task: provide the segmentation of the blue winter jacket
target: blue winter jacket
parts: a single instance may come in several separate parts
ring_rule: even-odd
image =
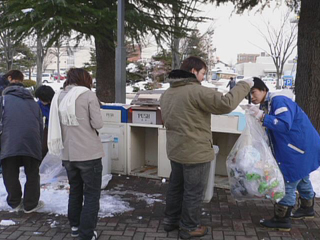
[[[271,139],[276,159],[286,182],[294,182],[304,178],[319,167],[320,157],[320,137],[318,133],[303,110],[292,100],[288,97],[277,93],[274,95],[268,93],[267,98],[268,102],[268,114],[266,114],[262,125],[266,127]]]
[[[45,127],[48,127],[49,120],[50,106],[52,104],[43,105],[43,104],[40,100],[38,101],[37,102],[41,110],[43,117],[45,117]]]

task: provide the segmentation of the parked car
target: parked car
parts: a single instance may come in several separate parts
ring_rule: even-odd
[[[42,73],[42,83],[53,83],[54,81],[53,74],[51,73]],[[34,81],[36,81],[37,76],[38,75],[34,73],[30,75],[32,76],[30,77],[29,78],[29,74],[25,74],[25,79],[30,79]]]
[[[66,77],[60,74],[60,80],[65,80],[66,78]],[[55,74],[54,76],[54,80],[58,80],[58,74]]]

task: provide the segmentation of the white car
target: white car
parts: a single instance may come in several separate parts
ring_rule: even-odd
[[[42,73],[42,83],[52,83],[54,82],[54,78],[52,73]],[[36,81],[37,75],[38,74],[33,73],[32,75],[31,73],[31,78],[29,78],[29,75],[27,74],[25,74],[25,79],[32,79],[30,80]]]
[[[52,73],[42,73],[42,83],[52,83],[54,82],[54,78]]]

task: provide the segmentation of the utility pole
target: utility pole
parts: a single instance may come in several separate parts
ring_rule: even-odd
[[[124,43],[124,37],[125,39],[124,31],[124,27],[125,5],[125,1],[123,0],[118,0],[117,13],[118,18],[117,27],[117,38],[116,59],[116,83],[115,85],[116,95],[115,97],[116,103],[125,103],[126,101],[126,49]]]

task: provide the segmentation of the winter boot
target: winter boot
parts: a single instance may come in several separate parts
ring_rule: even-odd
[[[293,214],[291,217],[293,219],[307,219],[314,218],[315,213],[314,212],[314,196],[313,198],[308,200],[303,198],[299,197],[300,206],[299,207]]]
[[[264,227],[275,230],[284,231],[290,231],[291,229],[291,217],[290,219],[292,208],[294,207],[290,206],[286,206],[278,204],[275,204],[274,211],[274,217],[269,220],[265,220],[265,219],[260,220],[260,224]]]
[[[208,231],[208,228],[204,226],[199,226],[197,229],[190,231],[183,229],[181,229],[179,235],[181,239],[187,239],[194,238],[198,238],[206,235]]]

